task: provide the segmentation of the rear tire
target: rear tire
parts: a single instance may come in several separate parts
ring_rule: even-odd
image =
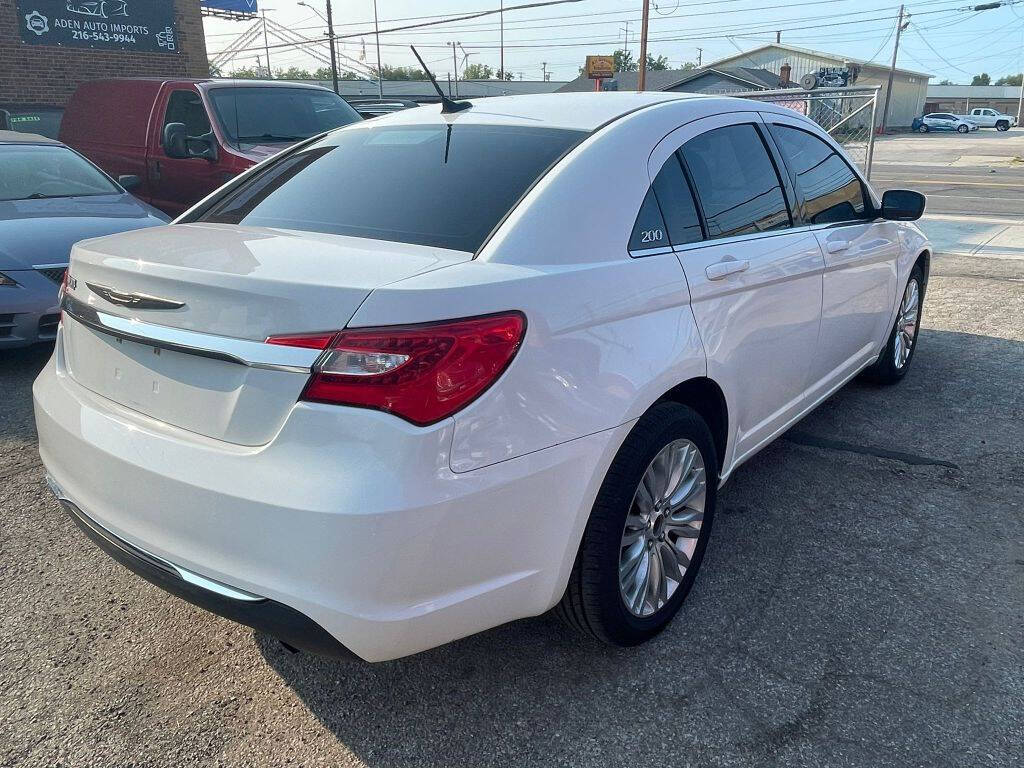
[[[962,133],[968,133],[971,129],[966,125],[961,124],[957,128],[957,132]]]
[[[573,629],[613,645],[630,646],[645,642],[660,633],[676,614],[694,583],[711,531],[716,500],[719,462],[709,427],[693,409],[679,404],[666,402],[655,405],[634,426],[611,464],[597,497],[564,594],[555,611]]]
[[[913,268],[902,296],[893,327],[877,361],[863,372],[862,377],[869,381],[880,384],[894,384],[900,381],[908,371],[918,344],[918,337],[923,305],[924,283],[922,267],[918,264]]]

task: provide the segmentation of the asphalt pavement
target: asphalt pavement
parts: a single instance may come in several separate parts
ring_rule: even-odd
[[[373,666],[290,654],[275,642],[170,597],[124,570],[86,540],[46,492],[36,450],[30,399],[31,380],[48,359],[45,348],[0,355],[0,685],[0,766],[206,766],[210,765],[451,766],[1018,766],[1024,741],[1024,339],[1024,258],[989,258],[982,252],[935,256],[914,366],[902,384],[887,389],[853,382],[738,471],[720,495],[720,512],[700,577],[683,611],[665,633],[647,646],[621,651],[576,638],[549,615],[521,621],[403,660]],[[974,195],[930,196],[929,213],[990,219],[1024,214],[1019,188],[981,184],[976,164],[933,178],[935,165],[900,164],[905,158],[934,160],[945,136],[880,141],[875,180],[886,185],[962,189],[951,182],[969,179]],[[986,132],[969,138],[974,154],[1003,160],[1020,151],[1018,135]],[[990,177],[1018,185],[1023,173],[1010,162]]]

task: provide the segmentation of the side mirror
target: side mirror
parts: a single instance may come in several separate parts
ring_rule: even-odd
[[[170,158],[181,159],[188,157],[186,128],[184,123],[180,123],[173,122],[165,125],[163,135],[163,145],[165,154]]]
[[[919,192],[908,190],[888,190],[882,196],[881,214],[883,218],[896,221],[913,221],[919,219],[924,213],[926,202],[925,196]]]
[[[217,142],[214,133],[211,131],[200,136],[186,138],[186,148],[188,157],[202,158],[212,162],[218,160]]]
[[[141,186],[141,178],[137,175],[119,175],[117,180],[121,187],[126,191],[130,192]]]
[[[0,109],[0,130],[13,130],[10,121],[10,113],[3,109]]]

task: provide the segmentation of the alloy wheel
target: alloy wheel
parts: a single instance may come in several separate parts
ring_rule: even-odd
[[[920,288],[916,278],[912,278],[908,283],[899,310],[897,320],[897,327],[893,347],[893,356],[895,367],[899,370],[905,366],[910,355],[916,338],[917,326],[920,303]]]
[[[619,562],[619,581],[621,597],[626,607],[634,616],[645,617],[653,615],[669,601],[683,580],[697,546],[705,509],[706,491],[706,476],[704,460],[697,446],[689,440],[679,438],[666,445],[649,464],[635,492],[621,538]]]

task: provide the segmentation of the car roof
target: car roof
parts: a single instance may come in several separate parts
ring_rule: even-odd
[[[541,127],[593,131],[607,123],[644,107],[671,101],[713,102],[722,98],[697,94],[662,92],[574,92],[491,97],[465,100],[474,105],[471,109],[443,116],[454,123],[473,124],[527,125]],[[433,104],[391,113],[374,119],[370,126],[419,124],[437,119],[440,106]],[[741,101],[735,99],[738,109]]]
[[[26,133],[16,131],[0,130],[0,144],[41,144],[58,145],[62,146],[61,142],[38,134]]]

